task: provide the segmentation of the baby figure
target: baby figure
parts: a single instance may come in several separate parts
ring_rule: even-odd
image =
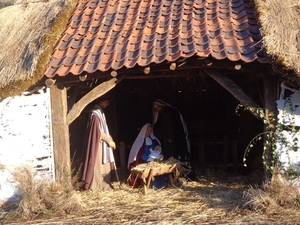
[[[156,145],[154,149],[150,148],[149,151],[150,149],[150,154],[149,154],[147,162],[156,161],[162,161],[164,157],[162,153],[162,150],[160,145]]]

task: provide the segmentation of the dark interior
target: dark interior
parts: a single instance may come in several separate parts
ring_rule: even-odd
[[[124,142],[125,146],[125,163],[127,166],[127,158],[132,144],[138,134],[140,128],[146,123],[151,123],[152,119],[152,102],[158,98],[178,108],[182,114],[187,124],[191,144],[192,162],[197,174],[205,174],[207,170],[222,171],[230,175],[245,175],[257,170],[262,170],[262,148],[260,142],[255,146],[247,157],[247,167],[243,167],[243,156],[247,145],[254,136],[262,132],[263,128],[262,121],[256,118],[246,110],[239,110],[237,115],[236,108],[239,103],[232,95],[213,79],[198,72],[190,71],[186,76],[178,76],[170,73],[171,77],[161,78],[154,76],[150,79],[126,79],[126,77],[114,88],[110,91],[111,97],[110,105],[106,110],[106,115],[111,135],[114,139],[117,145],[117,149],[115,152],[116,164],[119,169],[121,162],[120,154],[118,146],[120,142]],[[94,103],[90,103],[81,114],[70,126],[70,135],[72,166],[77,167],[80,165],[82,151],[81,150],[88,114],[93,104]],[[231,73],[226,75],[231,79],[249,96],[258,104],[263,105],[260,90],[262,90],[262,79],[251,79],[251,74],[243,73]],[[89,88],[81,88],[77,99],[86,93],[91,89]]]

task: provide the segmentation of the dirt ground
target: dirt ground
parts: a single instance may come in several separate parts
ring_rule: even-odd
[[[149,189],[145,196],[142,189],[133,189],[123,182],[114,184],[115,189],[108,192],[96,192],[86,191],[77,193],[81,201],[82,209],[78,213],[68,214],[57,217],[50,216],[47,218],[39,219],[35,219],[31,221],[8,221],[3,219],[8,213],[0,210],[0,224],[109,224],[128,224],[132,225],[145,224],[158,224],[162,225],[181,224],[231,224],[235,225],[240,224],[300,224],[300,217],[299,208],[269,207],[262,209],[253,210],[248,207],[249,200],[245,199],[245,194],[250,187],[259,187],[256,176],[250,176],[228,177],[222,174],[218,176],[211,176],[199,177],[199,181],[188,182],[182,178],[177,188]]]

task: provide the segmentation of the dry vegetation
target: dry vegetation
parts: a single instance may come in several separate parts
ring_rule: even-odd
[[[21,94],[27,90],[39,80],[41,79],[50,60],[51,54],[57,41],[65,27],[77,3],[77,0],[58,0],[40,1],[22,0],[12,1],[5,3],[1,0],[0,9],[0,36],[1,40],[0,45],[0,100],[10,96],[16,96]],[[3,4],[13,3],[12,5],[5,7]]]
[[[283,2],[280,0],[254,0],[258,14],[258,18],[262,27],[261,29],[264,45],[269,56],[274,62],[273,65],[274,72],[279,73],[286,76],[289,75],[288,78],[293,80],[299,84],[300,65],[299,62],[300,56],[299,52],[300,48],[299,42],[300,34],[300,25],[299,21],[300,9],[300,2],[297,0],[287,0]],[[287,73],[290,69],[291,73]]]
[[[121,224],[299,224],[299,190],[285,185],[276,178],[269,184],[259,185],[257,173],[250,176],[228,177],[223,174],[210,173],[206,176],[200,177],[198,182],[188,182],[181,177],[177,188],[151,189],[144,195],[142,189],[133,189],[125,183],[114,183],[114,190],[107,192],[76,191],[66,185],[50,184],[42,184],[35,179],[30,172],[25,170],[17,179],[22,181],[23,198],[18,205],[6,204],[0,212],[1,224]]]

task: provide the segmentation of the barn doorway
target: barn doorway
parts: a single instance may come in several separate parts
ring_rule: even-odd
[[[207,170],[222,171],[231,175],[247,174],[257,169],[262,169],[261,154],[262,156],[262,147],[257,146],[250,154],[247,159],[248,168],[243,167],[243,156],[245,148],[252,138],[263,130],[263,125],[261,121],[246,111],[241,111],[239,116],[236,114],[235,110],[239,102],[227,91],[211,78],[207,76],[197,76],[191,71],[191,76],[174,76],[167,78],[138,79],[124,79],[111,91],[112,97],[110,105],[106,110],[106,115],[108,123],[110,127],[110,132],[117,143],[123,143],[125,147],[125,159],[120,157],[119,148],[115,152],[117,168],[125,161],[126,166],[131,145],[134,141],[141,127],[146,123],[151,123],[152,117],[152,102],[158,98],[178,108],[182,114],[187,124],[191,144],[192,162],[197,173],[204,174]],[[77,166],[80,164],[82,152],[82,146],[88,114],[93,104],[90,104],[70,126],[70,132],[71,154],[73,164]],[[230,77],[254,100],[260,105],[262,105],[259,90],[262,85],[262,81],[258,80],[251,82],[247,82],[246,75],[236,74]]]

